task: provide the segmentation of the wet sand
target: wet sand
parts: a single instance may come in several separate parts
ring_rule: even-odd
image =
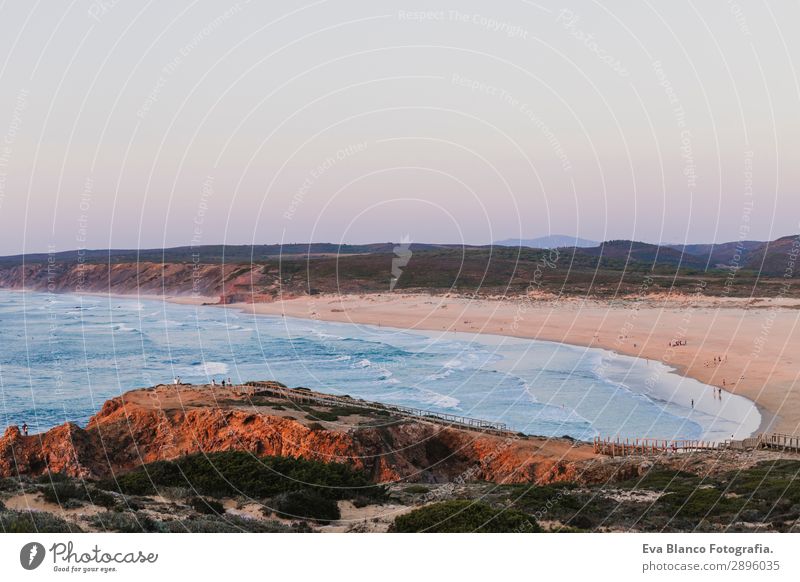
[[[269,303],[231,305],[247,312],[430,331],[483,333],[560,342],[581,346],[601,347],[617,353],[660,361],[699,381],[748,398],[758,405],[763,419],[760,430],[800,434],[800,394],[797,387],[800,374],[800,300],[717,298],[689,296],[599,301],[539,297],[526,299],[480,299],[412,294],[371,294],[367,295],[317,295]]]

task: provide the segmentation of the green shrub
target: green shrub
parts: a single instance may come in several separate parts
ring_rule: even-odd
[[[19,491],[22,485],[17,479],[11,478],[0,478],[0,491]]]
[[[47,484],[56,483],[67,482],[71,480],[69,476],[64,473],[56,472],[48,472],[43,474],[36,478],[36,482],[42,484]]]
[[[165,531],[161,523],[154,520],[146,514],[138,512],[108,512],[95,515],[89,519],[89,523],[96,528],[102,531],[124,533],[133,533],[154,532]]]
[[[6,511],[0,513],[0,530],[6,533],[78,533],[82,531],[79,527],[47,512],[28,512]]]
[[[380,501],[369,497],[361,496],[357,496],[352,499],[352,504],[353,502],[354,507],[359,508],[368,507],[366,506],[372,505]]]
[[[654,490],[655,491],[688,494],[696,489],[702,484],[702,480],[697,476],[683,471],[668,469],[662,469],[655,467],[649,470],[644,476],[631,479],[624,482],[619,485],[622,488]]]
[[[203,514],[223,514],[225,511],[223,505],[219,502],[215,500],[198,497],[189,498],[188,504],[196,511]]]
[[[306,533],[312,531],[303,521],[297,524],[287,525],[274,521],[265,521],[254,519],[247,519],[236,516],[227,516],[223,517],[204,516],[195,518],[165,522],[162,525],[165,531],[172,533]]]
[[[513,487],[509,500],[513,508],[532,514],[548,513],[557,516],[572,515],[585,505],[585,501],[578,496],[574,495],[575,484],[569,483],[558,483],[550,485],[536,486],[527,484]]]
[[[318,421],[333,422],[339,419],[338,415],[328,411],[313,411],[306,415],[306,419],[311,420]]]
[[[762,462],[750,468],[728,474],[724,480],[728,490],[754,500],[761,500],[771,503],[782,502],[790,506],[800,503],[800,461],[777,460]]]
[[[673,518],[683,518],[696,519],[735,514],[743,508],[745,502],[744,498],[727,497],[719,490],[715,488],[706,488],[693,491],[687,495],[679,493],[670,493],[659,498],[655,504]]]
[[[62,481],[60,480],[46,486],[41,490],[44,500],[50,503],[63,504],[68,501],[73,500],[83,501],[87,499],[87,492],[85,487],[73,483],[69,481]]]
[[[89,499],[92,504],[109,509],[116,507],[116,500],[114,496],[105,491],[94,489],[89,493]]]
[[[155,494],[155,488],[149,474],[151,469],[157,470],[161,467],[158,462],[147,465],[136,469],[128,473],[101,481],[99,487],[108,491],[117,491],[129,495],[146,495]],[[160,478],[165,479],[164,475],[160,475]]]
[[[466,500],[454,500],[432,504],[397,517],[391,527],[391,531],[403,533],[415,533],[419,532],[434,533],[495,532],[497,533],[514,532],[538,532],[540,529],[533,518],[516,510],[497,510],[485,503]]]
[[[431,489],[427,486],[418,484],[407,486],[404,490],[404,492],[410,494],[414,495],[421,494],[427,494]]]
[[[346,499],[358,496],[368,496],[376,499],[385,497],[385,489],[371,483],[365,474],[341,463],[325,463],[311,460],[281,457],[258,458],[247,452],[222,452],[205,455],[201,454],[190,455],[174,461],[161,461],[149,464],[117,477],[116,481],[108,480],[100,484],[106,490],[116,490],[129,495],[153,495],[159,487],[186,487],[201,495],[213,497],[229,497],[239,495],[263,499],[282,493],[304,489],[314,489],[318,494],[331,499]]]
[[[311,519],[317,521],[332,521],[340,519],[340,511],[335,500],[324,497],[312,490],[289,491],[277,496],[270,502],[272,510],[282,517],[292,519]],[[265,512],[271,509],[264,507]]]

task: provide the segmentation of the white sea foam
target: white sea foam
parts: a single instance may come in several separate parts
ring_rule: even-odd
[[[683,377],[661,364],[615,355],[603,350],[489,335],[448,334],[444,340],[437,332],[410,332],[359,325],[306,321],[266,316],[248,316],[232,322],[228,311],[159,303],[157,310],[151,302],[98,298],[101,308],[90,311],[71,311],[83,319],[66,326],[58,347],[59,367],[68,386],[78,395],[85,385],[86,361],[93,368],[93,384],[129,388],[141,386],[143,376],[169,381],[174,375],[196,382],[228,376],[236,360],[236,373],[246,379],[276,379],[292,386],[304,386],[323,391],[343,391],[366,400],[384,401],[435,411],[452,411],[487,420],[506,422],[511,428],[537,434],[590,438],[596,434],[662,438],[702,438],[715,441],[756,431],[761,416],[751,401],[724,393],[721,402],[710,387]],[[0,339],[5,342],[8,362],[4,369],[30,370],[38,386],[52,384],[52,370],[47,349],[37,353],[35,367],[18,347],[21,316],[28,315],[29,340],[46,338],[51,321],[36,310],[45,305],[45,297],[31,293],[24,304],[14,295],[4,302]],[[50,424],[62,422],[65,403],[52,393],[37,394],[36,411]],[[34,406],[27,391],[11,389],[6,402],[11,404],[9,415],[29,415]],[[255,323],[259,336],[243,335],[237,328],[246,319]],[[95,410],[83,407],[73,418],[85,421]],[[328,338],[348,338],[333,353]],[[143,342],[123,340],[140,328]],[[163,331],[174,322],[184,322],[167,337]],[[111,348],[110,333],[118,333],[120,341]],[[113,391],[98,392],[97,398],[115,395]],[[75,301],[57,309],[70,312]],[[236,343],[227,335],[235,329]],[[146,304],[145,316],[137,312]],[[194,331],[202,328],[202,339]]]
[[[450,409],[457,409],[460,404],[460,400],[453,396],[441,394],[436,392],[420,388],[416,389],[420,395],[420,399],[424,404],[441,408]]]
[[[204,375],[208,376],[223,375],[228,374],[229,370],[229,366],[227,364],[220,362],[207,361],[193,367],[194,368],[193,373],[197,373],[198,369],[201,370]]]
[[[444,371],[439,373],[432,374],[426,377],[427,380],[431,380],[433,381],[447,378],[451,376],[456,370],[452,368],[449,368]]]

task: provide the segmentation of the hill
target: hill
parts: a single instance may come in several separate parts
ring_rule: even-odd
[[[180,295],[222,296],[223,301],[256,302],[319,292],[358,293],[381,292],[391,289],[432,293],[446,293],[518,295],[538,291],[561,295],[608,297],[641,292],[685,292],[703,284],[703,292],[710,295],[770,297],[794,292],[783,285],[788,266],[797,258],[798,237],[785,237],[769,243],[751,241],[709,245],[661,246],[637,241],[613,240],[591,247],[536,249],[523,246],[468,246],[413,243],[408,249],[391,242],[362,245],[339,245],[328,243],[277,245],[222,245],[165,249],[68,251],[49,256],[38,254],[0,258],[0,288],[75,292],[150,293]],[[790,269],[789,278],[797,278],[796,269]]]

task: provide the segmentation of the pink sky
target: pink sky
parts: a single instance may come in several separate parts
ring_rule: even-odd
[[[565,233],[598,240],[622,238],[675,243],[775,238],[800,231],[800,89],[796,67],[800,41],[793,29],[800,16],[798,3],[685,3],[602,7],[590,2],[567,2],[556,10],[521,1],[494,3],[434,1],[424,15],[394,2],[322,2],[268,8],[254,3],[182,2],[145,6],[128,2],[37,7],[25,2],[2,6],[0,35],[0,254],[56,249],[325,241],[364,242],[393,240],[485,244],[494,240]]]

